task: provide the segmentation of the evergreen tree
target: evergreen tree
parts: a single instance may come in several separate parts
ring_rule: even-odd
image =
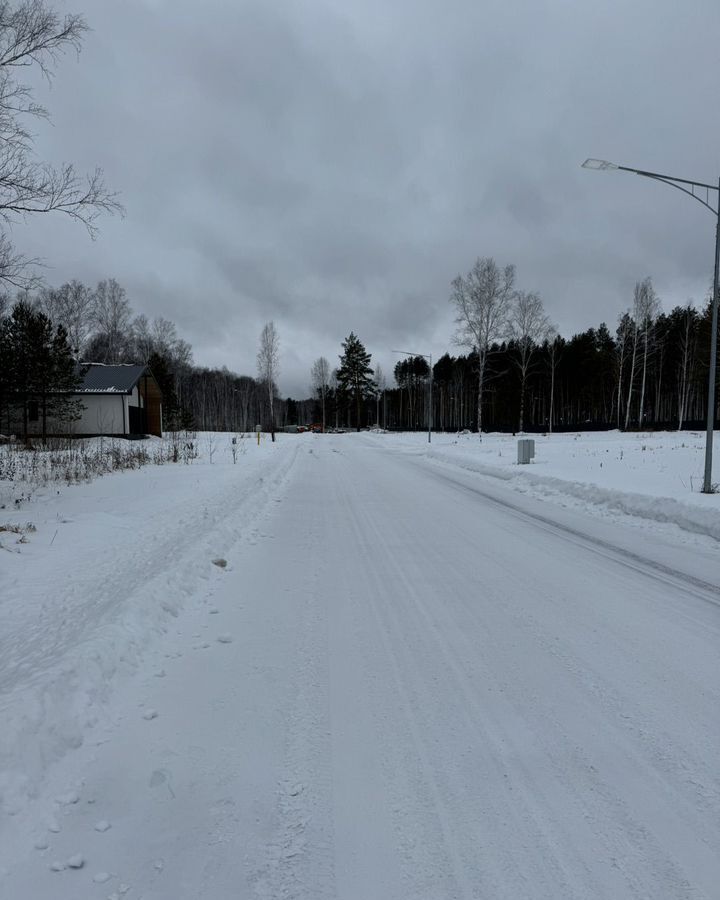
[[[23,301],[16,304],[3,329],[3,355],[7,362],[4,388],[9,405],[22,415],[22,436],[27,440],[31,415],[33,420],[41,416],[43,441],[47,436],[48,418],[52,417],[56,424],[66,424],[79,416],[80,402],[67,395],[76,388],[80,378],[64,328],[60,325],[54,330],[50,319]]]
[[[337,378],[342,389],[348,393],[354,401],[356,413],[356,430],[360,432],[361,424],[361,409],[363,401],[371,395],[374,390],[373,373],[370,364],[371,356],[356,335],[352,331],[342,344],[344,353],[340,355],[340,366],[337,371]]]

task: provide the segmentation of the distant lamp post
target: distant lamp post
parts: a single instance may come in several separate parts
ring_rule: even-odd
[[[431,443],[432,417],[432,388],[433,382],[432,359],[432,355],[430,354],[413,353],[408,351],[403,351],[393,350],[391,352],[406,356],[415,357],[421,357],[429,361],[429,376],[428,409],[428,443]]]
[[[720,178],[716,185],[708,184],[618,165],[607,161],[589,158],[582,164],[582,168],[600,171],[619,171],[628,172],[662,182],[680,190],[700,203],[712,213],[716,221],[716,236],[711,325],[711,336],[709,370],[707,421],[703,493],[713,493],[712,473],[713,434],[715,413],[715,393],[717,350],[720,250]],[[715,207],[711,202],[711,192],[715,194]]]

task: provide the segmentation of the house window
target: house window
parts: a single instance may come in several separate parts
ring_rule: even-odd
[[[39,421],[39,404],[37,400],[32,400],[28,402],[28,420],[31,422],[35,422]]]

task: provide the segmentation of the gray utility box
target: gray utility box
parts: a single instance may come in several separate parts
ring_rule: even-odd
[[[534,439],[520,439],[518,442],[518,464],[529,464],[535,455],[535,443]]]

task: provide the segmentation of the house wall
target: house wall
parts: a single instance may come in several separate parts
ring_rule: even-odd
[[[77,396],[85,408],[80,419],[72,424],[72,431],[77,434],[92,434],[121,435],[127,433],[128,427],[128,396],[120,394],[88,395],[83,394]]]

